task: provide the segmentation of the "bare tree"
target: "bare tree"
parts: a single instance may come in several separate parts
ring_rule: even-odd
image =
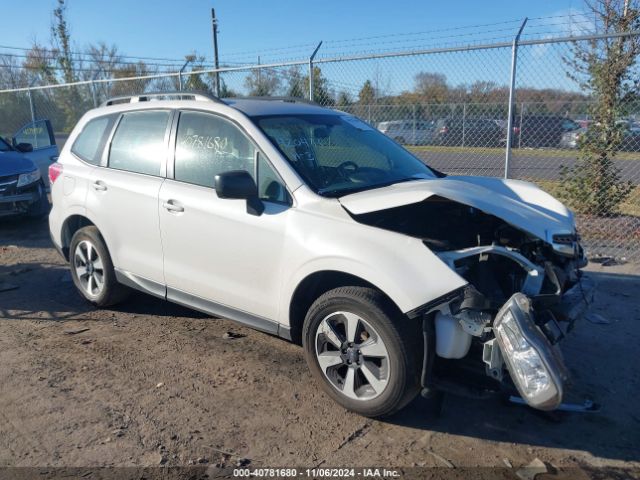
[[[415,92],[425,98],[430,103],[442,103],[447,101],[448,91],[446,76],[440,73],[421,72],[415,75]]]
[[[262,69],[253,69],[245,79],[245,86],[247,89],[250,96],[272,96],[276,94],[280,88],[281,80],[276,71],[272,69]]]

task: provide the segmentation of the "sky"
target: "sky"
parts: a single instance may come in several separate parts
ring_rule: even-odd
[[[222,61],[228,53],[236,61],[238,52],[254,52],[256,57],[259,50],[317,43],[321,41],[341,40],[387,34],[396,34],[515,20],[525,17],[551,16],[582,7],[582,0],[460,0],[453,2],[426,0],[396,0],[392,2],[379,0],[326,0],[320,1],[290,0],[182,0],[178,2],[174,0],[68,0],[68,18],[74,43],[81,49],[91,42],[103,41],[109,44],[116,44],[122,52],[131,55],[180,58],[194,50],[212,59],[211,7],[215,7],[220,24],[219,48]],[[28,46],[35,40],[46,43],[50,39],[51,12],[56,2],[52,0],[32,0],[20,2],[1,0],[7,3],[2,10],[4,16],[24,21],[3,21],[0,31],[0,45]],[[248,53],[242,59],[249,59],[254,53]],[[304,55],[304,49],[300,49],[297,54]]]
[[[363,51],[398,50],[463,43],[472,37],[464,37],[470,32],[476,32],[475,40],[501,41],[509,39],[518,28],[518,21],[523,18],[559,17],[555,19],[531,21],[530,31],[546,35],[546,30],[559,31],[566,28],[564,15],[583,9],[583,0],[463,0],[445,2],[429,0],[324,0],[320,1],[288,0],[172,0],[68,0],[68,19],[75,51],[82,51],[91,43],[103,42],[116,45],[122,55],[169,58],[178,60],[193,52],[203,55],[211,62],[213,55],[210,9],[215,7],[219,22],[219,50],[221,64],[256,63],[260,54],[262,64],[284,59],[301,59],[307,57],[319,41],[325,41],[318,55],[328,57]],[[2,15],[23,21],[4,21],[0,34],[0,52],[11,52],[1,47],[28,47],[35,41],[49,45],[54,0],[32,0],[19,2],[0,0],[5,6]],[[491,78],[490,58],[472,61]],[[465,70],[447,73],[454,84],[465,80]],[[373,72],[369,70],[355,74],[349,84],[354,85]],[[392,88],[400,90],[408,86],[389,77],[385,82],[397,84]],[[431,33],[416,35],[410,33],[426,31]],[[479,26],[468,30],[460,27]]]

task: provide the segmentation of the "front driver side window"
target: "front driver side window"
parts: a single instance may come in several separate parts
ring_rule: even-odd
[[[286,204],[290,204],[291,202],[290,197],[282,181],[269,162],[261,155],[259,155],[258,168],[257,177],[258,175],[258,195],[261,200],[277,203]]]
[[[290,197],[282,181],[271,165],[262,154],[258,155],[258,166],[255,165],[256,147],[238,127],[231,122],[213,114],[186,111],[180,114],[177,132],[174,171],[174,180],[213,188],[215,175],[228,171],[244,170],[250,173],[256,182],[260,200],[290,205]]]
[[[218,116],[210,114],[197,112],[181,112],[179,120],[177,133],[174,170],[174,178],[180,181],[213,188],[215,175],[228,171],[237,170],[245,170],[253,175],[255,170],[255,156],[256,150],[253,144],[244,134],[241,130],[232,123]]]

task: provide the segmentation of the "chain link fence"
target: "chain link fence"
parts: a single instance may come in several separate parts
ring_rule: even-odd
[[[282,96],[312,99],[320,104],[356,115],[406,147],[429,165],[448,174],[494,176],[531,181],[571,204],[566,192],[572,169],[581,164],[580,144],[589,136],[593,99],[583,89],[570,66],[576,47],[594,41],[593,36],[511,42],[345,57],[323,57],[321,47],[316,58],[276,64],[246,66],[138,77],[88,81],[65,85],[35,86],[0,91],[0,136],[9,137],[22,125],[33,119],[50,119],[60,146],[83,113],[112,97],[145,93],[184,90],[215,91],[219,81],[221,97],[248,96]],[[630,185],[629,193],[614,209],[603,214],[577,210],[579,230],[589,255],[640,261],[640,102],[634,98],[624,102],[617,123],[622,131],[622,140],[612,162],[616,178]]]

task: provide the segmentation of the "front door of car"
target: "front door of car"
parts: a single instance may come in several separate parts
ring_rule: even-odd
[[[109,249],[116,270],[133,282],[143,286],[158,295],[164,296],[164,280],[158,210],[158,197],[161,186],[165,178],[170,126],[171,110],[142,110],[124,113],[118,120],[114,132],[105,149],[105,160],[91,171],[86,202],[87,212],[101,232]]]
[[[224,312],[226,307],[261,319],[276,320],[279,294],[281,264],[287,219],[290,214],[290,197],[279,178],[265,157],[257,154],[257,148],[240,127],[223,117],[204,112],[182,111],[176,128],[174,165],[160,191],[159,204],[165,275],[168,299],[197,306],[207,311]],[[214,179],[216,174],[235,170],[247,170],[257,181],[259,193],[266,209],[260,216],[248,213],[245,200],[233,200],[218,198],[214,189]],[[255,322],[257,328],[264,327]]]
[[[44,119],[29,123],[20,128],[14,135],[12,139],[13,146],[16,147],[22,144],[30,144],[33,150],[25,153],[36,165],[39,169],[46,186],[49,188],[48,169],[51,164],[56,161],[59,153],[54,134],[51,124],[49,120]]]

